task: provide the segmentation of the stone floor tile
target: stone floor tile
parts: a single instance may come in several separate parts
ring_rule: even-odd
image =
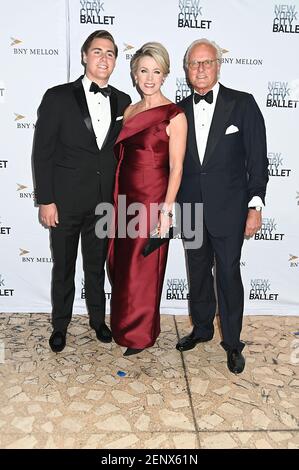
[[[244,372],[237,377],[227,370],[225,351],[220,346],[221,339],[217,320],[215,324],[215,335],[212,341],[198,345],[192,350],[182,354],[175,349],[177,327],[180,338],[191,331],[189,317],[165,315],[161,317],[162,332],[154,346],[129,359],[122,356],[124,349],[113,343],[108,344],[100,343],[88,326],[88,316],[74,315],[67,336],[67,346],[62,353],[56,354],[49,349],[48,340],[51,330],[48,316],[43,314],[0,314],[0,335],[6,346],[5,361],[0,370],[0,448],[113,448],[198,448],[200,442],[201,447],[260,448],[299,448],[299,397],[298,364],[292,362],[292,343],[299,318],[285,317],[244,317],[243,337],[246,344],[244,351],[246,366]]]
[[[182,353],[183,358],[186,369],[186,379],[191,391],[191,400],[199,430],[209,430],[225,432],[229,430],[252,431],[299,429],[298,421],[299,415],[299,399],[292,394],[298,389],[296,365],[290,362],[290,346],[293,339],[285,322],[286,317],[244,317],[243,338],[246,344],[244,355],[246,359],[246,364],[244,372],[237,376],[230,373],[227,368],[225,351],[219,345],[221,338],[217,321],[215,321],[215,334],[213,339],[207,343],[198,344],[193,350]],[[177,323],[180,338],[188,332],[188,319],[184,322],[181,318]],[[200,406],[204,395],[204,406]]]
[[[113,416],[97,422],[96,427],[101,431],[105,430],[106,431],[116,431],[114,430],[123,431],[131,431],[131,426],[128,420],[123,416],[119,414],[117,414]]]
[[[14,436],[11,443],[5,446],[4,447],[4,448],[9,449],[31,449],[35,448],[35,447],[38,442],[38,440],[32,435],[27,435],[27,436],[19,438],[19,436]]]
[[[194,430],[194,426],[193,421],[189,419],[186,415],[181,412],[177,412],[171,411],[165,409],[158,412],[162,421],[168,428],[169,430],[173,429]]]
[[[203,432],[199,433],[200,443],[201,448],[206,448],[210,449],[214,448],[245,449],[274,449],[299,448],[299,432],[277,431],[279,432],[258,432]]]
[[[127,449],[131,448],[140,441],[139,436],[138,438],[136,434],[130,433],[123,437],[114,439],[114,440],[107,442],[104,446],[104,448],[109,449]]]
[[[232,437],[231,433],[227,433],[219,432],[220,433],[207,434],[203,434],[205,435],[200,434],[200,440],[201,446],[202,448],[215,449],[233,449],[238,447],[238,444],[236,440]]]

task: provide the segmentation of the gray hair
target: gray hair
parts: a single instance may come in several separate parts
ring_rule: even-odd
[[[210,46],[214,48],[216,52],[216,57],[219,61],[221,63],[222,56],[223,52],[222,48],[216,43],[205,38],[204,38],[193,41],[192,43],[191,43],[186,52],[184,58],[184,66],[186,70],[188,68],[189,56],[192,48],[198,45],[202,44]]]

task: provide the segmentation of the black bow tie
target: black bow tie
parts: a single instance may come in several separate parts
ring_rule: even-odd
[[[200,102],[200,100],[204,99],[207,103],[212,104],[213,102],[213,90],[210,90],[209,92],[204,95],[201,95],[197,93],[194,93],[194,103],[196,104]]]
[[[90,86],[90,87],[89,91],[95,93],[95,94],[99,92],[103,94],[104,97],[110,96],[111,94],[111,89],[109,86],[102,88],[98,86],[95,82],[92,82]]]

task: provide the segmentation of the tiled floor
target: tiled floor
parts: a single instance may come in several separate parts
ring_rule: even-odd
[[[89,329],[87,316],[74,316],[67,337],[67,346],[62,353],[56,354],[50,351],[47,340],[51,331],[48,314],[0,314],[0,343],[4,357],[0,366],[0,448],[97,448],[106,449],[125,448],[170,449],[225,448],[299,448],[299,381],[298,377],[299,357],[298,317],[245,316],[242,339],[248,344],[244,350],[246,365],[244,373],[238,376],[231,374],[226,367],[226,355],[221,347],[218,326],[212,342],[197,345],[195,349],[182,354],[175,350],[177,339],[191,330],[187,316],[162,316],[162,332],[155,346],[127,359],[122,356],[123,349],[115,344],[104,344],[97,341],[94,333]]]

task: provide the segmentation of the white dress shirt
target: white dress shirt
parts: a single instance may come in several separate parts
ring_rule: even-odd
[[[206,148],[209,132],[212,120],[216,102],[219,90],[219,83],[217,82],[212,89],[213,91],[213,102],[210,104],[202,99],[196,105],[193,100],[194,120],[197,146],[199,157],[201,164],[203,163],[204,156]]]
[[[218,95],[219,89],[219,82],[217,82],[212,89],[213,91],[213,102],[210,104],[202,99],[196,105],[193,100],[194,119],[196,138],[198,153],[201,164],[203,163],[205,153],[207,144],[208,137],[213,116]],[[248,204],[248,207],[259,206],[263,207],[262,199],[258,196],[254,196]]]
[[[83,87],[85,92],[87,103],[91,119],[93,128],[96,136],[97,145],[99,149],[101,149],[106,136],[110,126],[111,120],[111,115],[110,100],[108,96],[106,97],[99,93],[90,92],[89,89],[92,82],[89,78],[85,75],[82,80]]]

